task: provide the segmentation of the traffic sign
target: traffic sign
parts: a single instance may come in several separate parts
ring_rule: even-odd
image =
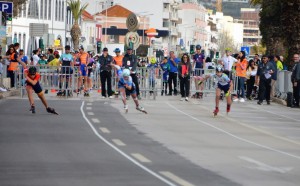
[[[242,48],[241,46],[241,51],[244,51],[246,56],[249,56],[250,54],[250,47],[248,46],[243,46]]]
[[[0,1],[0,11],[5,12],[8,14],[12,14],[13,12],[13,3],[12,2],[8,2]]]

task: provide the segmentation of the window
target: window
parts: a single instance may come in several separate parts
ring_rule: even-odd
[[[51,11],[48,9],[48,0],[45,0],[44,5],[45,3],[44,14],[44,18],[46,21],[47,17],[47,11]]]
[[[43,12],[45,11],[44,8],[44,0],[40,0],[40,10],[39,8],[40,13],[40,17],[42,20],[44,15]]]
[[[55,21],[59,20],[58,19],[58,10],[59,12],[58,5],[58,0],[56,0],[55,5],[54,7],[57,7],[53,9],[55,10]]]
[[[61,1],[59,0],[58,3],[58,8],[57,6],[58,12],[58,16],[57,21],[60,21],[61,19]]]
[[[169,10],[169,4],[167,3],[163,3],[163,10],[164,12],[168,12]]]
[[[109,42],[112,43],[119,43],[119,35],[110,35],[109,38]],[[116,26],[112,26],[109,28],[114,29],[116,30],[118,28]]]
[[[36,20],[39,16],[38,7],[37,1],[35,0],[30,0],[28,10],[28,18],[36,18]]]
[[[65,14],[64,5],[64,0],[62,3],[62,8],[61,21],[64,21],[64,14],[65,16],[64,12]]]
[[[23,43],[23,48],[25,51],[26,41],[26,34],[24,32],[23,36],[23,40],[22,45]]]
[[[48,14],[48,20],[49,20],[53,19],[51,18],[52,6],[52,0],[48,0],[49,5]]]
[[[169,20],[167,19],[163,19],[163,27],[168,28],[169,26]]]

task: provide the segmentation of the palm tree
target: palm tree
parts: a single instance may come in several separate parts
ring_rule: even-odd
[[[72,13],[73,19],[74,19],[74,23],[71,29],[71,33],[72,41],[74,46],[74,50],[78,50],[79,48],[79,40],[81,36],[81,30],[79,24],[79,19],[80,19],[83,12],[87,7],[88,5],[86,2],[82,7],[81,5],[81,1],[79,0],[68,0],[67,3]]]

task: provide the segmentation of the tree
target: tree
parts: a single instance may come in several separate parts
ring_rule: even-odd
[[[292,59],[293,55],[300,52],[300,4],[300,0],[286,0],[281,3],[281,16],[282,30],[282,34],[285,40],[285,47],[287,48],[288,52],[288,57],[286,63],[290,69],[293,67],[294,63]]]
[[[27,3],[27,0],[7,0],[7,2],[13,2],[13,17],[17,17],[19,14],[23,9],[24,8],[26,7],[22,6]]]
[[[223,31],[219,33],[218,37],[217,44],[219,48],[217,49],[222,53],[226,52],[225,51],[225,49],[229,48],[233,51],[231,52],[238,52],[240,46],[236,45],[233,38],[229,33],[230,32],[224,31]]]
[[[74,20],[74,24],[72,25],[71,32],[71,36],[74,47],[74,50],[78,50],[79,48],[79,42],[81,35],[81,30],[79,24],[79,19],[80,19],[83,12],[87,7],[88,5],[86,2],[82,7],[81,5],[81,1],[79,0],[68,0],[67,3],[70,8]]]

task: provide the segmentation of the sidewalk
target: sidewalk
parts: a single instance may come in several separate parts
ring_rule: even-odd
[[[16,89],[14,89],[4,92],[0,92],[0,99],[3,99],[7,97],[15,96],[19,96],[20,94],[20,90]]]

